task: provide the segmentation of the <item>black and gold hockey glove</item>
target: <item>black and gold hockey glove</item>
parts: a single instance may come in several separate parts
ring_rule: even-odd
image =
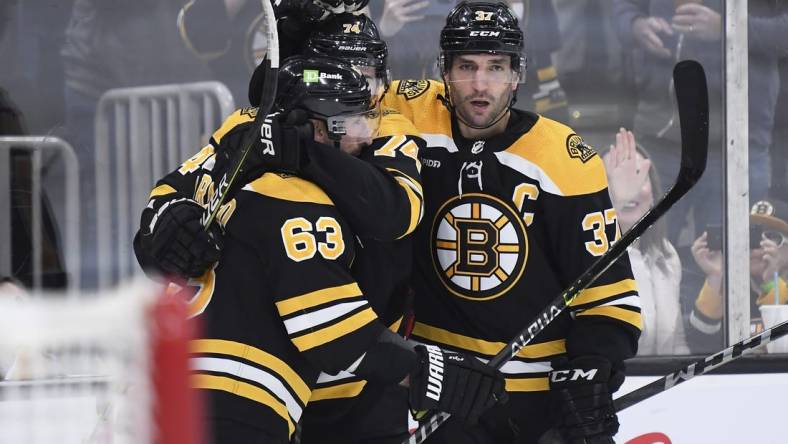
[[[611,394],[623,381],[623,374],[612,371],[611,363],[605,358],[598,356],[585,356],[555,363],[550,374],[550,410],[555,428],[540,439],[539,444],[555,443],[570,444],[614,444],[613,436],[617,433],[619,426]]]
[[[508,398],[504,388],[504,378],[498,370],[488,366],[474,357],[445,351],[436,346],[428,345],[420,345],[415,348],[419,361],[415,371],[410,374],[409,383],[409,398],[412,409],[417,411],[430,410],[439,410],[458,417],[471,424],[476,424],[480,416],[488,409],[497,403],[504,403]]]
[[[313,139],[313,129],[304,110],[294,110],[284,114],[279,112],[268,115],[255,138],[254,143],[247,156],[239,173],[239,179],[234,180],[226,199],[231,199],[239,188],[260,176],[265,171],[275,171],[296,174],[306,161],[306,150],[304,145]],[[234,165],[234,158],[240,156],[248,132],[254,129],[253,122],[237,126],[222,138],[216,153],[216,161],[211,173],[214,183],[219,183],[222,177]]]
[[[206,233],[199,221],[205,209],[196,202],[187,198],[178,197],[160,202],[154,202],[154,206],[148,208],[143,212],[138,244],[142,251],[137,251],[138,258],[147,272],[155,271],[184,278],[195,278],[200,276],[219,260],[223,243],[222,230],[215,222]],[[138,245],[135,241],[135,251]]]

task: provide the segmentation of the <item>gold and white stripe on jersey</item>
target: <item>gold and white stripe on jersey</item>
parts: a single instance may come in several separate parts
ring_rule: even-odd
[[[528,345],[519,351],[516,357],[503,365],[500,370],[505,376],[505,387],[508,392],[525,392],[549,390],[548,373],[552,370],[550,359],[566,353],[565,341],[561,339]],[[438,345],[443,348],[472,354],[485,363],[507,345],[502,342],[488,341],[463,335],[416,321],[411,338],[416,342],[421,342]]]
[[[321,372],[318,377],[315,388],[312,391],[310,402],[314,402],[323,400],[347,398],[358,396],[366,385],[366,381],[347,371],[342,370],[335,375],[331,375]],[[389,326],[389,330],[397,333],[404,318],[400,317],[399,319]]]
[[[274,303],[283,320],[289,336],[291,340],[298,349],[303,352],[335,340],[340,337],[352,332],[378,318],[363,296],[361,290],[356,283],[321,289]]]
[[[259,403],[269,408],[284,420],[287,424],[290,436],[294,433],[296,424],[300,419],[303,410],[311,395],[310,389],[300,376],[286,363],[277,357],[253,346],[233,341],[213,339],[199,339],[190,342],[190,365],[192,372],[191,380],[193,388],[224,391]]]
[[[603,316],[615,319],[631,325],[638,329],[642,330],[642,320],[640,310],[641,306],[637,291],[637,285],[634,279],[624,279],[617,282],[588,288],[580,292],[571,304],[575,316]]]

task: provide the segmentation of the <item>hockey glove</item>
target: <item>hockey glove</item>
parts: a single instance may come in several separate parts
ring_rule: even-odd
[[[309,21],[320,21],[325,20],[333,15],[348,12],[354,12],[359,10],[366,6],[369,0],[284,0],[275,7],[275,12],[277,17],[284,15],[295,15],[304,20]]]
[[[199,221],[205,209],[194,201],[186,198],[176,198],[166,202],[157,209],[148,208],[143,213],[143,225],[141,229],[141,247],[147,255],[153,258],[160,269],[169,274],[173,274],[183,278],[195,278],[200,276],[219,260],[223,244],[221,228],[214,222],[206,233]]]
[[[313,139],[313,130],[306,113],[302,110],[294,110],[286,114],[276,113],[268,115],[255,138],[254,144],[251,148],[239,172],[239,179],[234,180],[232,187],[235,189],[246,184],[266,171],[276,171],[288,173],[298,173],[301,167],[306,161],[306,151],[304,144]],[[240,156],[247,132],[253,130],[254,125],[250,124],[238,127],[223,137],[217,151],[216,162],[211,173],[215,183],[219,183],[222,176],[230,170],[236,157]],[[227,194],[227,200],[233,197],[234,189]]]
[[[419,360],[415,371],[409,375],[409,397],[411,408],[416,411],[436,409],[456,416],[471,424],[476,424],[483,413],[498,402],[504,403],[508,398],[504,388],[504,379],[500,372],[471,356],[443,351],[439,347],[430,345],[420,345],[415,348]]]
[[[611,364],[607,359],[597,356],[584,356],[556,363],[550,375],[550,401],[551,415],[557,430],[551,431],[561,436],[561,442],[568,444],[614,444],[613,436],[617,433],[619,425],[612,399],[612,386],[615,390],[623,380],[623,374],[616,371],[611,379]]]

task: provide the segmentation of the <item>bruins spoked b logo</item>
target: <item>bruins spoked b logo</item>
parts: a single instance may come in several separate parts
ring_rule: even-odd
[[[439,209],[433,222],[431,237],[431,247],[434,267],[444,285],[456,296],[467,299],[483,301],[499,297],[516,283],[524,270],[528,254],[528,242],[524,223],[513,209],[501,200],[485,194],[470,193],[450,199]]]

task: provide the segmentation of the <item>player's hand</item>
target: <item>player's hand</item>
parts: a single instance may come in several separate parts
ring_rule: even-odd
[[[285,114],[275,113],[268,115],[260,129],[239,173],[241,180],[233,182],[242,186],[259,176],[263,171],[276,171],[297,174],[306,160],[306,151],[304,144],[313,138],[313,129],[306,113],[302,110],[294,110]],[[240,156],[248,131],[255,129],[253,124],[238,127],[223,137],[217,150],[216,163],[211,174],[217,184],[224,172],[229,172],[234,163],[234,159]]]
[[[660,34],[673,35],[673,30],[666,20],[660,17],[641,17],[634,20],[632,24],[632,31],[634,39],[638,44],[657,57],[666,58],[671,57],[671,51],[665,47]]]
[[[497,403],[504,403],[508,398],[504,388],[504,379],[500,372],[473,357],[462,354],[443,351],[439,347],[419,345],[416,349],[420,363],[409,378],[409,396],[411,408],[418,411],[435,409],[458,417],[474,425],[485,411]]]
[[[425,16],[419,13],[429,5],[429,1],[425,0],[384,0],[385,2],[383,11],[379,26],[380,33],[384,37],[391,37],[398,33],[404,25],[408,23],[422,20]]]
[[[678,7],[672,21],[672,28],[676,31],[693,38],[705,41],[716,41],[720,40],[722,33],[722,20],[720,14],[708,7],[700,4],[692,3],[688,3]]]
[[[223,243],[221,227],[214,223],[206,232],[199,221],[205,210],[195,201],[185,198],[175,198],[160,206],[147,225],[141,227],[141,245],[148,255],[154,258],[159,267],[166,272],[185,279],[199,277],[215,263],[219,260]]]
[[[620,386],[623,381],[623,375],[611,370],[612,366],[607,359],[597,356],[576,357],[570,361],[566,359],[553,365],[554,370],[550,372],[550,411],[555,427],[554,433],[559,434],[565,444],[614,444],[613,437],[617,432],[619,425],[612,399],[612,392]]]

